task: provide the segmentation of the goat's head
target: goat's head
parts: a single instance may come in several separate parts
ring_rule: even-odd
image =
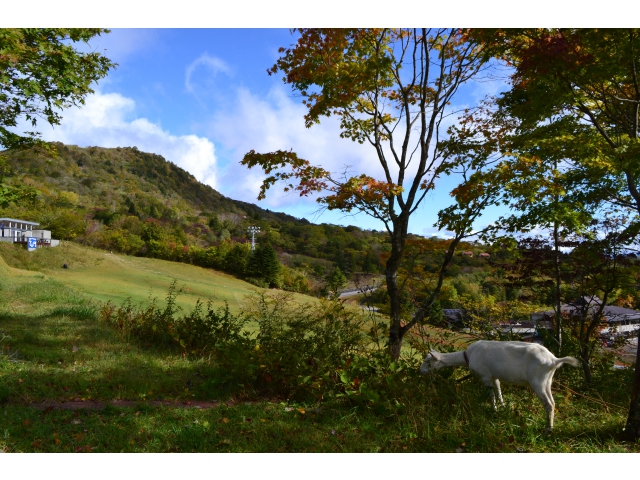
[[[423,363],[420,369],[420,374],[424,375],[430,372],[430,371],[434,371],[439,369],[445,366],[441,359],[440,353],[435,351],[431,350],[425,358]]]

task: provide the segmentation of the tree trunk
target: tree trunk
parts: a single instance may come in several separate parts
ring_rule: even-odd
[[[630,407],[628,417],[624,431],[624,436],[630,441],[635,441],[640,439],[640,336],[639,334],[635,366],[634,382],[632,387]]]
[[[634,380],[632,388],[630,408],[624,434],[627,439],[635,441],[640,438],[640,332],[637,341],[638,342],[636,358]],[[636,178],[629,172],[625,172],[630,192],[636,202],[636,209],[640,214],[640,194],[636,185]]]
[[[554,221],[554,232],[553,230],[555,255],[554,259],[555,275],[555,306],[556,334],[556,338],[558,349],[558,357],[562,357],[562,321],[563,321],[561,309],[561,289],[560,266],[559,238],[558,229],[558,223]]]
[[[405,244],[408,221],[408,217],[402,226],[401,235],[397,235],[398,229],[392,234],[392,251],[386,266],[386,278],[388,291],[390,299],[389,355],[395,360],[399,358],[404,335],[416,324],[423,321],[429,310],[437,298],[441,289],[446,271],[454,255],[456,247],[464,236],[464,232],[456,235],[446,252],[440,269],[438,282],[430,296],[414,313],[412,318],[406,325],[402,326],[401,321],[401,306],[400,289],[397,283],[397,275]]]
[[[591,385],[592,377],[591,371],[589,365],[589,356],[590,358],[589,346],[586,344],[582,344],[580,347],[580,358],[582,365],[585,377],[585,381],[587,385]]]
[[[408,221],[400,217],[394,223],[394,231],[391,235],[391,253],[386,265],[385,272],[387,290],[390,300],[390,310],[389,347],[389,353],[392,359],[396,360],[399,358],[401,349],[404,332],[401,327],[401,306],[400,289],[397,282],[397,274],[403,254],[408,226]]]

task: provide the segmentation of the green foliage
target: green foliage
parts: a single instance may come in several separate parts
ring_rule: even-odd
[[[11,169],[6,160],[6,156],[1,154],[0,155],[0,208],[6,208],[11,204],[22,203],[20,204],[32,205],[35,203],[37,196],[37,191],[32,187],[24,185],[16,185],[14,186],[5,184],[5,177],[11,175]]]
[[[209,305],[205,311],[200,303],[187,315],[180,315],[175,306],[175,298],[179,294],[173,282],[169,290],[164,308],[158,307],[155,301],[146,308],[136,307],[129,300],[118,308],[109,303],[103,306],[99,316],[107,324],[142,344],[180,350],[191,356],[206,355],[217,362],[218,369],[210,381],[217,386],[252,388],[290,397],[311,398],[328,393],[335,394],[345,389],[335,366],[348,363],[352,355],[365,353],[366,337],[362,334],[363,319],[358,312],[347,309],[340,301],[324,302],[319,305],[299,305],[287,294],[257,294],[240,315],[232,315],[227,308],[214,311]]]
[[[72,211],[63,211],[47,224],[43,226],[51,231],[52,237],[53,238],[65,240],[73,240],[85,233],[85,221],[83,217]]]
[[[223,358],[232,343],[237,349],[247,337],[242,334],[244,323],[243,318],[232,315],[227,307],[213,311],[210,303],[204,312],[202,304],[198,302],[192,312],[182,317],[177,317],[179,310],[176,306],[175,300],[180,291],[176,289],[176,280],[169,287],[164,308],[158,307],[155,299],[146,309],[131,304],[130,299],[117,308],[110,303],[105,304],[101,309],[99,315],[102,321],[128,336],[133,337],[144,343],[168,347],[177,347],[190,355],[214,352]]]
[[[339,291],[344,288],[347,283],[347,280],[345,276],[342,272],[338,266],[326,278],[326,289],[329,294],[334,297],[339,297]]]
[[[247,273],[250,277],[263,280],[269,288],[279,288],[282,284],[282,267],[277,257],[275,250],[270,244],[257,246],[254,252],[251,253],[247,267]]]
[[[0,144],[6,148],[31,144],[37,139],[38,134],[34,132],[26,132],[19,134],[9,131],[7,127],[16,127],[20,119],[24,117],[34,128],[42,118],[52,125],[59,125],[61,118],[60,110],[76,105],[83,104],[86,95],[92,93],[91,85],[107,75],[108,71],[116,65],[107,58],[96,52],[82,53],[73,45],[79,42],[88,43],[93,37],[109,32],[104,29],[12,29],[0,29]]]
[[[282,272],[282,289],[288,291],[306,294],[312,293],[310,283],[304,271],[301,273],[283,265]]]
[[[249,272],[250,274],[255,272],[250,263],[252,258],[251,249],[248,244],[233,244],[224,257],[224,270],[236,273],[243,275]],[[259,278],[259,275],[255,276]]]

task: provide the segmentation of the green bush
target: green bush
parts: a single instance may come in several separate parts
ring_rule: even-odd
[[[301,305],[293,301],[291,295],[282,293],[274,294],[261,293],[255,296],[243,314],[247,320],[257,324],[256,345],[252,354],[256,362],[260,367],[256,377],[256,387],[293,398],[317,396],[333,389],[336,377],[336,367],[357,353],[364,353],[367,341],[363,331],[363,318],[359,312],[345,308],[340,301],[324,301],[319,304],[307,304]]]
[[[219,390],[220,386],[279,395],[287,398],[318,399],[324,396],[339,398],[353,387],[353,382],[362,383],[360,378],[346,385],[341,379],[346,369],[355,362],[359,366],[369,354],[370,339],[364,332],[366,319],[359,311],[346,308],[342,302],[334,300],[302,305],[294,301],[289,293],[264,293],[255,295],[245,310],[238,315],[231,314],[228,308],[215,310],[200,303],[188,315],[179,315],[174,300],[180,292],[175,289],[175,281],[168,290],[165,307],[159,307],[155,300],[146,308],[135,306],[128,300],[118,308],[109,303],[103,306],[100,312],[101,319],[127,336],[135,338],[144,345],[180,350],[186,355],[206,358],[218,367],[210,381]],[[366,393],[369,383],[365,382],[356,396]]]

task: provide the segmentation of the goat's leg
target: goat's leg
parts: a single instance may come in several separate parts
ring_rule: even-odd
[[[497,394],[498,399],[502,406],[506,405],[505,404],[502,396],[500,383],[499,379],[493,379],[492,384],[493,382],[493,388],[494,390]]]
[[[540,384],[532,384],[531,386],[534,391],[538,397],[541,401],[546,412],[547,419],[545,433],[551,433],[553,427],[554,419],[554,413],[555,403],[552,396],[547,392],[550,392],[550,385],[546,385],[551,382],[548,382],[546,378],[545,381]]]
[[[545,384],[548,400],[551,406],[551,412],[549,415],[548,428],[548,432],[552,431],[554,421],[555,409],[555,401],[553,397],[551,388],[553,377],[553,372],[547,380]]]
[[[496,399],[496,390],[493,379],[487,378],[489,379],[483,379],[483,383],[489,390],[491,400],[494,410],[497,410]],[[500,392],[499,387],[499,383],[497,391]]]

